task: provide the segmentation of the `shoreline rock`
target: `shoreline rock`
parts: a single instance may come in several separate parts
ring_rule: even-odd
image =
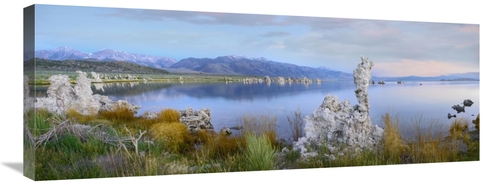
[[[465,99],[467,100],[464,100],[463,105],[467,107],[471,107],[474,102],[469,99]]]

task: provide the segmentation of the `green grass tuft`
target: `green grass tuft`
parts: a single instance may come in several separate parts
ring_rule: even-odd
[[[243,154],[244,158],[244,165],[246,168],[246,170],[272,170],[276,168],[276,152],[269,139],[269,138],[264,135],[258,136],[252,133],[249,133],[244,136],[247,146],[246,150]]]

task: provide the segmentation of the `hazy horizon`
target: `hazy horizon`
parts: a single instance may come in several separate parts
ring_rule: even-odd
[[[119,50],[130,53],[173,58],[177,60],[190,57],[201,58],[215,58],[219,56],[239,55],[251,58],[263,57],[273,61],[312,67],[324,66],[338,71],[351,72],[360,61],[359,56],[366,56],[376,64],[371,73],[375,76],[435,76],[458,73],[479,72],[479,24],[436,23],[336,18],[224,13],[161,10],[45,5],[36,5],[35,50],[53,49],[62,46],[67,46],[86,53],[107,49]]]

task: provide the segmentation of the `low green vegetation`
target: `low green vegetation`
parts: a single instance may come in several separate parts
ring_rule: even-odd
[[[210,74],[184,73],[170,73],[164,70],[158,71],[135,71],[115,72],[111,70],[99,72],[95,70],[78,69],[79,71],[86,72],[90,79],[90,72],[96,72],[102,76],[104,75],[110,78],[101,78],[102,83],[134,82],[164,82],[179,83],[202,82],[228,82],[240,81],[248,76],[215,75]],[[70,83],[75,84],[78,76],[77,70],[68,70],[46,69],[37,69],[36,73],[31,70],[25,70],[26,74],[29,78],[28,85],[51,85],[49,80],[50,76],[59,74],[68,76],[70,80]],[[135,77],[131,79],[128,79],[128,75]]]
[[[56,115],[41,109],[27,111],[25,115],[24,146],[25,150],[25,175],[38,180],[72,179],[154,175],[226,172],[331,167],[358,166],[459,161],[479,161],[479,115],[474,121],[476,128],[468,128],[469,120],[458,119],[448,128],[436,126],[423,128],[423,122],[416,121],[410,129],[417,130],[417,136],[409,139],[402,137],[399,120],[387,114],[383,116],[385,133],[383,139],[375,150],[366,150],[358,153],[346,152],[333,158],[327,156],[327,150],[318,150],[318,156],[304,160],[298,151],[294,151],[290,143],[281,142],[277,135],[276,117],[267,115],[247,115],[240,118],[240,124],[243,128],[241,134],[224,135],[208,130],[200,130],[196,132],[189,132],[186,126],[179,122],[179,113],[172,109],[161,110],[157,118],[149,119],[134,116],[134,114],[118,107],[115,111],[102,112],[97,115],[86,116],[71,110],[65,115]],[[291,130],[296,130],[297,120],[289,119]],[[297,111],[294,118],[299,119],[302,115]]]

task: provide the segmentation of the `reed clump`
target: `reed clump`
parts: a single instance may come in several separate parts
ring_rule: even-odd
[[[383,121],[385,126],[384,131],[383,140],[382,138],[383,144],[383,154],[386,160],[396,163],[401,163],[401,155],[405,152],[406,148],[405,144],[402,138],[401,134],[399,130],[399,120],[395,119],[391,119],[390,115],[387,112],[383,117]]]
[[[303,118],[302,113],[300,110],[300,108],[299,108],[293,113],[292,117],[288,116],[287,115],[287,120],[289,124],[290,128],[290,131],[288,131],[292,136],[293,141],[296,141],[303,136],[304,122]]]
[[[243,132],[242,132],[244,135],[249,134],[254,134],[258,136],[266,136],[273,146],[277,146],[278,144],[277,129],[276,120],[276,116],[262,115],[245,115],[240,118],[240,124],[243,128]]]

